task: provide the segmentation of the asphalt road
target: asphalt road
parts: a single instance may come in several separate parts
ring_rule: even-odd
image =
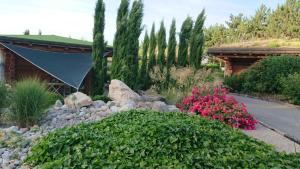
[[[299,144],[300,140],[300,108],[288,104],[284,104],[266,101],[240,96],[239,96],[232,94],[239,102],[244,102],[248,108],[248,112],[254,115],[255,118],[272,128],[276,129],[277,130],[289,137],[295,139]]]

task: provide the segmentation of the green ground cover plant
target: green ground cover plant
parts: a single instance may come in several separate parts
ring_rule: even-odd
[[[276,152],[273,147],[249,137],[237,130],[229,127],[217,121],[213,121],[194,115],[190,115],[183,113],[162,113],[144,110],[134,110],[120,113],[102,120],[101,122],[86,124],[82,124],[68,128],[59,129],[38,141],[32,148],[30,153],[25,160],[27,164],[43,169],[62,168],[132,168],[219,168],[299,168],[300,158],[300,154],[288,154]]]
[[[290,102],[294,104],[300,104],[300,74],[298,73],[293,73],[295,74],[291,74],[286,77],[284,77],[281,79],[282,93],[289,101]]]
[[[108,96],[102,95],[96,95],[92,97],[93,102],[94,101],[101,100],[107,103],[108,101],[112,101]]]

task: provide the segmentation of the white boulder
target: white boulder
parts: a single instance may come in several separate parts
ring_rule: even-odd
[[[117,102],[120,103],[127,102],[125,101],[131,100],[137,102],[135,101],[140,101],[142,100],[141,96],[128,87],[126,84],[119,80],[112,80],[110,86],[109,84],[109,89],[108,98],[109,96],[112,100]]]
[[[65,98],[64,101],[65,105],[69,108],[76,109],[82,108],[80,107],[90,106],[93,102],[91,98],[85,94],[80,92],[75,92],[77,93],[74,93]]]

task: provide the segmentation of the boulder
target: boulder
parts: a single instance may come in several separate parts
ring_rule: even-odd
[[[167,104],[161,101],[156,101],[152,103],[152,109],[156,111],[163,112],[169,112],[168,106],[166,105]]]
[[[135,101],[140,101],[142,100],[141,96],[128,87],[126,84],[119,80],[112,80],[110,85],[109,86],[109,90],[108,97],[109,97],[114,101],[118,102],[119,103],[125,102],[129,100]]]
[[[64,101],[65,105],[69,108],[76,109],[82,108],[80,107],[90,106],[93,102],[91,98],[85,94],[80,92],[75,92],[77,93],[74,93],[65,98]]]
[[[58,109],[62,107],[63,105],[61,101],[59,100],[58,99],[55,103],[54,108]]]
[[[93,102],[93,106],[96,108],[100,108],[105,105],[107,104],[105,102],[101,100],[98,100]]]

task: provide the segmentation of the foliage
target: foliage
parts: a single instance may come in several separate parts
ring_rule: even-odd
[[[94,101],[96,101],[101,100],[105,102],[112,101],[110,98],[104,95],[95,95],[97,96],[93,96],[92,99]]]
[[[4,82],[0,81],[0,109],[5,107],[7,106],[8,98],[8,88],[6,87]]]
[[[51,92],[49,92],[48,106],[49,105],[54,105],[57,100],[60,100],[63,104],[64,100],[64,97],[59,94]]]
[[[300,104],[300,74],[298,73],[293,73],[295,74],[291,74],[286,77],[283,77],[281,80],[282,92],[287,98],[291,103],[296,104]]]
[[[230,96],[227,96],[227,90],[223,88],[217,87],[214,88],[212,94],[209,93],[205,87],[199,89],[198,87],[194,87],[192,91],[192,95],[184,98],[182,102],[177,105],[181,111],[186,111],[190,113],[195,113],[203,117],[207,117],[207,118],[220,121],[235,128],[239,128],[247,130],[254,130],[257,122],[250,113],[249,114],[244,103],[240,104],[236,101],[234,97]]]
[[[104,57],[103,57],[105,45],[104,40],[104,35],[105,15],[105,6],[103,2],[103,0],[98,0],[96,6],[94,20],[93,41],[93,48],[92,52],[93,60],[93,82],[92,89],[93,95],[102,94],[104,91],[104,86],[106,82],[107,74],[107,61],[104,61],[108,58]]]
[[[50,97],[49,93],[46,89],[45,84],[36,78],[31,78],[33,79],[27,79],[17,82],[13,90],[11,106],[12,115],[12,119],[16,121],[17,122],[19,126],[23,127],[30,126],[36,124],[42,116],[46,108],[48,108],[50,103],[49,104]]]
[[[155,49],[156,51],[157,42],[155,32],[155,24],[153,23],[150,36],[149,52],[149,59],[148,68],[148,72],[152,71],[156,64],[157,64],[156,59],[156,54]]]
[[[174,18],[172,21],[172,22],[169,33],[168,47],[167,64],[170,67],[174,65],[175,65],[176,61],[176,49],[177,45],[176,36],[176,22]]]
[[[191,17],[187,17],[185,21],[184,21],[182,25],[181,30],[179,37],[179,44],[178,57],[177,64],[178,66],[182,66],[184,67],[188,65],[189,63],[188,59],[189,57],[189,45],[192,31],[193,27],[193,21]]]
[[[242,76],[234,75],[230,76],[226,76],[224,79],[224,82],[223,83],[230,91],[235,92],[239,92],[243,90],[243,81]]]
[[[157,62],[159,66],[161,71],[163,71],[164,67],[166,67],[166,60],[165,51],[167,46],[166,41],[166,30],[164,24],[164,23],[162,20],[160,27],[157,37],[158,53],[157,59],[158,58]]]
[[[140,84],[139,88],[143,90],[147,89],[148,88],[150,83],[149,84],[150,79],[148,70],[147,69],[148,63],[147,63],[148,61],[147,56],[148,58],[149,41],[149,37],[147,31],[146,31],[143,44],[143,50],[142,59],[142,63],[141,67],[139,71],[139,84]]]
[[[220,64],[216,63],[207,63],[207,64],[203,66],[207,69],[220,69]]]
[[[197,69],[200,69],[201,65],[202,57],[203,53],[204,39],[204,35],[203,28],[205,20],[205,10],[202,10],[202,11],[199,15],[195,23],[192,33],[190,45],[190,59],[189,61],[190,65]]]
[[[88,124],[82,124],[69,128],[59,129],[38,141],[29,154],[26,159],[27,163],[42,169],[55,168],[129,168],[297,168],[300,161],[300,154],[288,154],[276,152],[274,148],[247,136],[236,130],[232,129],[217,121],[212,121],[196,116],[189,115],[182,113],[162,113],[150,111],[132,110],[132,111],[120,113],[102,120],[101,122]]]
[[[280,81],[281,77],[285,77],[296,72],[300,72],[300,58],[293,56],[276,56],[272,57],[269,57],[260,61],[260,62],[251,67],[250,69],[243,73],[242,72],[243,80],[243,89],[245,92],[249,92],[272,93],[279,93],[280,91]]]

